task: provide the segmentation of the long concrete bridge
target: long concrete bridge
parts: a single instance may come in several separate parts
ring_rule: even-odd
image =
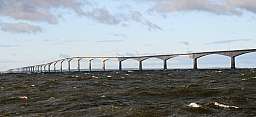
[[[231,62],[230,68],[232,69],[236,69],[236,57],[247,53],[256,52],[256,49],[246,49],[242,50],[237,50],[221,51],[201,52],[195,53],[177,54],[157,55],[143,56],[123,57],[115,57],[111,56],[101,57],[102,56],[94,57],[74,57],[62,59],[43,64],[28,66],[19,68],[11,69],[7,72],[22,73],[40,73],[47,72],[45,73],[54,72],[64,72],[63,65],[65,61],[68,65],[67,71],[65,71],[66,72],[72,72],[71,67],[71,61],[77,60],[77,70],[75,71],[81,71],[80,65],[81,60],[84,59],[88,60],[89,64],[89,71],[93,71],[92,66],[92,61],[96,59],[101,59],[102,61],[102,70],[105,71],[106,69],[106,61],[111,60],[109,59],[114,59],[118,60],[119,64],[119,70],[121,71],[123,70],[122,66],[122,62],[131,59],[138,61],[139,65],[139,70],[142,71],[143,69],[143,61],[144,61],[151,58],[155,58],[159,59],[163,61],[163,70],[167,70],[167,61],[173,58],[180,56],[187,56],[193,60],[193,69],[198,69],[198,59],[205,56],[214,54],[223,55],[229,57],[230,57]],[[58,63],[60,66],[59,68],[55,68]]]

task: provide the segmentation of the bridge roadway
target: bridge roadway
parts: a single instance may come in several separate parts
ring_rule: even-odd
[[[92,71],[92,61],[96,59],[101,59],[102,61],[102,68],[105,72],[106,68],[106,62],[110,59],[117,59],[119,63],[119,69],[121,72],[122,68],[122,62],[129,59],[133,59],[138,61],[139,63],[139,70],[142,71],[143,69],[143,61],[144,61],[151,58],[157,58],[162,60],[163,62],[163,70],[167,70],[167,61],[172,58],[180,56],[187,56],[193,60],[193,69],[198,69],[198,59],[205,56],[215,54],[227,56],[231,58],[231,64],[230,68],[232,69],[236,69],[236,60],[235,62],[236,57],[247,53],[256,52],[256,49],[245,49],[241,50],[237,50],[221,51],[201,52],[195,53],[177,54],[157,55],[141,56],[127,57],[123,57],[119,56],[119,57],[108,56],[102,57],[104,56],[90,57],[74,57],[62,59],[43,64],[29,66],[18,68],[8,70],[8,72],[12,72],[17,73],[15,72],[22,73],[33,73],[52,72],[58,72],[56,71],[64,72],[63,67],[63,62],[67,62],[68,66],[67,71],[71,73],[71,61],[76,60],[77,60],[77,70],[81,72],[80,63],[82,59],[88,59],[89,63],[89,71]],[[60,66],[59,70],[57,70],[56,66],[59,62]],[[53,66],[53,69],[50,68]]]

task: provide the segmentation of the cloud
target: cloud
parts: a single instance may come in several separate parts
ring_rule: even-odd
[[[57,10],[60,9],[71,11],[79,16],[83,16],[96,21],[100,23],[111,25],[119,25],[123,26],[128,24],[131,21],[139,23],[145,25],[150,30],[160,30],[161,28],[157,25],[151,22],[145,18],[140,12],[134,11],[126,12],[118,11],[118,13],[111,11],[112,7],[108,6],[105,7],[97,6],[98,1],[84,0],[0,0],[0,17],[10,18],[11,19],[18,22],[23,21],[31,23],[42,23],[42,22],[50,24],[57,24],[59,19],[63,14],[58,13]],[[32,32],[40,32],[39,26],[34,26],[30,25],[29,27],[33,29]],[[14,30],[9,30],[8,29],[3,31],[20,32],[24,32],[19,29],[18,31]],[[16,24],[20,27],[20,24],[16,22]],[[114,0],[110,1],[114,3]],[[13,29],[14,25],[12,25],[12,29]],[[28,23],[26,26],[28,27]],[[118,2],[122,3],[121,1]],[[28,31],[23,31],[26,32]]]
[[[61,54],[60,53],[59,58],[63,59],[66,58],[70,58],[72,56],[65,54]]]
[[[130,11],[130,19],[132,19],[132,20],[140,23],[148,27],[148,30],[152,31],[153,30],[161,30],[163,29],[159,26],[153,23],[145,18],[144,17],[142,13],[137,11]]]
[[[11,60],[7,59],[9,60],[5,60],[1,59],[0,62],[1,63],[17,63],[21,61]]]
[[[9,48],[18,47],[18,45],[11,45],[5,44],[7,45],[3,44],[0,44],[0,48]]]
[[[181,41],[180,43],[186,46],[189,46],[191,44],[187,41]]]
[[[125,34],[119,33],[121,34],[117,33],[115,33],[111,35],[115,37],[127,38],[127,35]]]
[[[248,11],[254,13],[256,13],[256,1],[254,0],[150,0],[154,5],[152,9],[153,10],[159,12],[166,13],[170,12],[189,11],[203,11],[212,13],[217,14],[222,14],[235,15],[239,15],[243,14],[243,11]]]
[[[120,23],[122,20],[121,16],[120,18],[119,18],[110,13],[107,9],[103,8],[96,8],[90,11],[87,11],[83,13],[84,16],[88,16],[87,17],[97,21],[98,22],[105,24],[115,25],[120,24]]]
[[[9,17],[18,20],[22,20],[40,22],[46,22],[52,24],[56,24],[58,21],[58,16],[54,14],[55,13],[51,10],[59,8],[69,9],[75,12],[76,13],[80,14],[81,10],[82,12],[81,7],[82,3],[77,0],[0,0],[0,15],[3,16]]]
[[[227,40],[221,41],[217,41],[206,43],[208,45],[223,44],[228,44],[238,42],[246,42],[254,40],[252,39],[236,39],[232,40]]]
[[[256,0],[145,0],[130,2],[132,4],[128,4],[134,6],[144,3],[142,4],[148,7],[129,7],[119,10],[117,9],[121,6],[125,7],[124,2],[120,0],[108,0],[111,2],[117,2],[117,5],[103,5],[105,6],[99,5],[101,1],[83,0],[0,0],[0,17],[9,18],[17,22],[13,23],[19,25],[16,27],[20,27],[20,22],[26,22],[26,26],[34,30],[30,31],[23,31],[26,32],[40,32],[41,29],[39,24],[43,22],[44,23],[51,24],[53,25],[58,23],[61,16],[63,12],[56,12],[60,9],[66,11],[70,11],[76,15],[85,17],[95,21],[99,23],[110,25],[127,26],[130,22],[135,22],[145,26],[148,30],[153,31],[158,30],[162,30],[162,28],[148,19],[143,11],[153,10],[157,13],[164,14],[173,12],[188,11],[199,11],[208,12],[216,14],[227,15],[242,15],[246,11],[253,13],[256,13]],[[19,32],[24,32],[21,30],[16,31],[15,30],[6,30],[4,31]],[[35,26],[30,24],[39,23]],[[25,24],[23,23],[23,27]]]
[[[19,33],[34,33],[41,32],[42,30],[40,26],[28,24],[26,23],[2,23],[1,25],[0,23],[1,27],[1,30],[6,32]]]
[[[12,23],[2,23],[1,21],[1,27],[2,31],[16,33],[35,33],[43,31],[39,25],[32,25],[28,23],[20,23],[21,21],[37,23],[44,22],[50,24],[57,24],[58,22],[59,15],[53,11],[55,11],[55,9],[60,9],[60,8],[64,9],[68,9],[78,14],[81,14],[82,10],[81,11],[82,3],[78,0],[0,0],[0,17],[10,18],[11,19],[18,22]]]
[[[142,13],[138,11],[132,11],[124,12],[120,13],[120,12],[115,14],[111,12],[105,8],[95,8],[89,11],[84,11],[83,15],[100,23],[111,25],[120,25],[125,26],[130,22],[136,22],[143,25],[147,27],[149,31],[158,30],[162,30],[162,28],[156,24],[146,19]]]
[[[123,42],[125,40],[119,39],[114,39],[110,40],[100,40],[95,42],[102,43],[114,43]]]

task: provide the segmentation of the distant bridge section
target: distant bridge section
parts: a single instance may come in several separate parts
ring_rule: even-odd
[[[92,61],[96,59],[101,59],[102,61],[102,70],[105,71],[106,69],[106,62],[111,59],[116,59],[119,63],[119,70],[121,71],[123,70],[122,66],[122,62],[131,59],[135,60],[139,62],[139,70],[142,71],[143,69],[143,61],[151,58],[155,58],[159,59],[163,61],[163,70],[167,70],[167,61],[170,59],[180,56],[187,56],[193,60],[193,69],[198,69],[198,60],[202,57],[210,55],[215,54],[223,55],[231,58],[231,64],[230,68],[232,69],[236,69],[236,57],[247,53],[256,52],[256,49],[243,49],[245,50],[240,50],[220,51],[202,52],[194,53],[178,54],[158,55],[141,56],[125,57],[113,57],[109,56],[104,57],[100,56],[96,57],[74,57],[62,59],[54,61],[47,63],[36,65],[34,65],[18,68],[8,70],[9,73],[41,73],[60,72],[64,72],[63,67],[63,62],[67,63],[68,68],[66,72],[72,72],[71,69],[71,61],[77,61],[77,71],[81,71],[80,62],[84,59],[88,60],[89,64],[89,66],[88,70],[92,72]],[[56,67],[57,64],[59,64],[59,68]],[[50,68],[54,67],[53,68],[53,69]]]

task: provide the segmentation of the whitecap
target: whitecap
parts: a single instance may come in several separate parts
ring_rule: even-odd
[[[27,100],[29,98],[26,96],[19,96],[20,99],[23,99]]]
[[[214,105],[217,106],[224,108],[233,108],[238,109],[240,107],[235,106],[231,106],[223,104],[216,102],[214,102]]]
[[[92,78],[99,78],[96,76],[92,76]]]
[[[105,98],[107,96],[103,95],[99,97]]]
[[[196,108],[198,108],[202,106],[196,103],[190,103],[190,104],[186,106]]]
[[[216,71],[216,73],[222,73],[222,71],[218,70],[220,71]]]

